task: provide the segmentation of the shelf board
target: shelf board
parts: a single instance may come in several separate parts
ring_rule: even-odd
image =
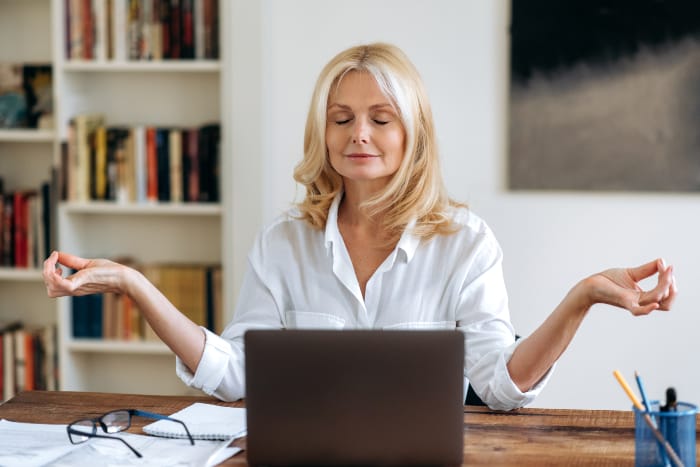
[[[53,142],[56,133],[52,130],[30,129],[0,129],[0,142],[16,142],[39,143],[48,143]]]
[[[90,61],[68,61],[64,63],[63,67],[65,71],[70,72],[179,72],[219,72],[221,69],[221,63],[217,60],[161,60],[157,61],[126,61],[122,62],[106,61],[102,62]]]
[[[42,269],[26,268],[0,267],[0,280],[5,281],[14,281],[37,282],[43,282]]]
[[[172,351],[161,341],[130,341],[112,340],[83,338],[77,339],[69,339],[66,344],[67,349],[71,352],[78,353],[113,353],[136,354],[165,355],[173,355]]]
[[[222,208],[219,203],[172,203],[168,202],[154,203],[145,203],[141,204],[135,203],[122,204],[113,202],[96,201],[94,202],[64,202],[60,204],[60,209],[67,213],[76,214],[116,214],[139,215],[169,215],[216,216],[221,214]]]

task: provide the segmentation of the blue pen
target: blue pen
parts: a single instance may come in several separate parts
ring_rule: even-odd
[[[635,373],[635,378],[639,389],[643,404],[645,408],[646,412],[651,412],[651,411],[648,399],[647,399],[643,384],[638,372],[636,370]]]
[[[651,411],[648,399],[647,399],[645,390],[639,373],[635,370],[635,378],[639,389],[643,404],[647,413],[650,413]],[[662,444],[658,442],[659,453],[663,461],[663,465],[670,465]],[[661,427],[661,432],[665,434],[664,426]],[[677,444],[675,448],[677,449]]]

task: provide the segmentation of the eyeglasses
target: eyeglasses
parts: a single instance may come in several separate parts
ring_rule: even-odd
[[[143,456],[138,451],[122,438],[97,434],[97,426],[101,427],[104,433],[116,433],[128,430],[131,425],[131,420],[133,416],[138,416],[161,420],[168,420],[181,424],[184,428],[191,445],[194,445],[194,440],[184,422],[159,414],[133,409],[122,409],[109,412],[97,418],[77,420],[67,426],[68,437],[72,444],[80,444],[87,441],[90,438],[101,438],[118,440],[124,443],[137,457],[141,458]]]

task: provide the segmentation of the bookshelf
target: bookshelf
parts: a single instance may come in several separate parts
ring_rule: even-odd
[[[0,0],[0,62],[18,64],[52,64],[51,5],[49,0],[20,1],[16,0]],[[37,190],[42,183],[50,181],[54,155],[57,147],[57,137],[54,129],[0,128],[0,176],[3,181],[3,192],[6,197],[16,191]],[[0,268],[0,325],[15,321],[21,321],[26,329],[56,325],[55,302],[46,296],[40,266],[42,259],[25,267],[3,264]],[[1,383],[0,402],[9,395]],[[15,337],[0,336],[4,343]],[[0,375],[0,382],[4,382],[4,375]]]
[[[223,77],[231,65],[225,42],[220,39],[219,59],[172,59],[164,60],[70,59],[66,50],[66,0],[48,0],[51,5],[53,59],[57,97],[55,159],[61,159],[61,143],[68,140],[69,121],[77,115],[96,113],[103,115],[106,126],[132,126],[195,127],[214,122],[221,124],[220,156],[222,166],[228,152],[227,115],[220,102],[229,85]],[[228,203],[150,202],[126,202],[79,200],[66,200],[59,203],[57,211],[58,246],[61,250],[87,257],[131,258],[140,263],[218,263],[224,268],[224,285],[232,280],[226,275],[229,268],[225,255],[224,223],[230,214],[225,207]],[[61,390],[97,391],[179,395],[200,393],[186,387],[175,375],[175,357],[160,341],[73,338],[71,298],[60,298],[53,303],[58,323]],[[219,4],[219,36],[230,23],[227,2],[218,0]],[[220,187],[227,183],[226,171],[221,170]],[[224,310],[230,298],[224,297]]]

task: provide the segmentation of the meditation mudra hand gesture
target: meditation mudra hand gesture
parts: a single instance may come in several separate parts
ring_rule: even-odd
[[[227,401],[245,397],[245,383],[243,334],[250,328],[284,329],[291,328],[458,329],[465,335],[465,380],[490,408],[505,410],[521,407],[535,399],[550,376],[552,367],[570,342],[592,305],[603,303],[627,309],[636,316],[659,310],[669,310],[677,293],[672,268],[659,259],[635,268],[609,269],[579,281],[534,333],[516,341],[502,272],[502,250],[488,224],[465,205],[449,198],[441,176],[434,124],[427,94],[417,70],[399,48],[386,44],[370,44],[350,48],[339,53],[324,67],[316,82],[306,123],[303,158],[294,171],[294,179],[305,188],[305,199],[262,229],[251,249],[233,320],[220,336],[198,326],[184,316],[137,270],[105,259],[87,259],[54,251],[44,264],[44,277],[49,297],[107,292],[128,294],[153,329],[177,356],[177,374],[185,383]],[[657,284],[652,290],[642,290],[638,282],[657,274]],[[58,265],[77,270],[65,278]]]

